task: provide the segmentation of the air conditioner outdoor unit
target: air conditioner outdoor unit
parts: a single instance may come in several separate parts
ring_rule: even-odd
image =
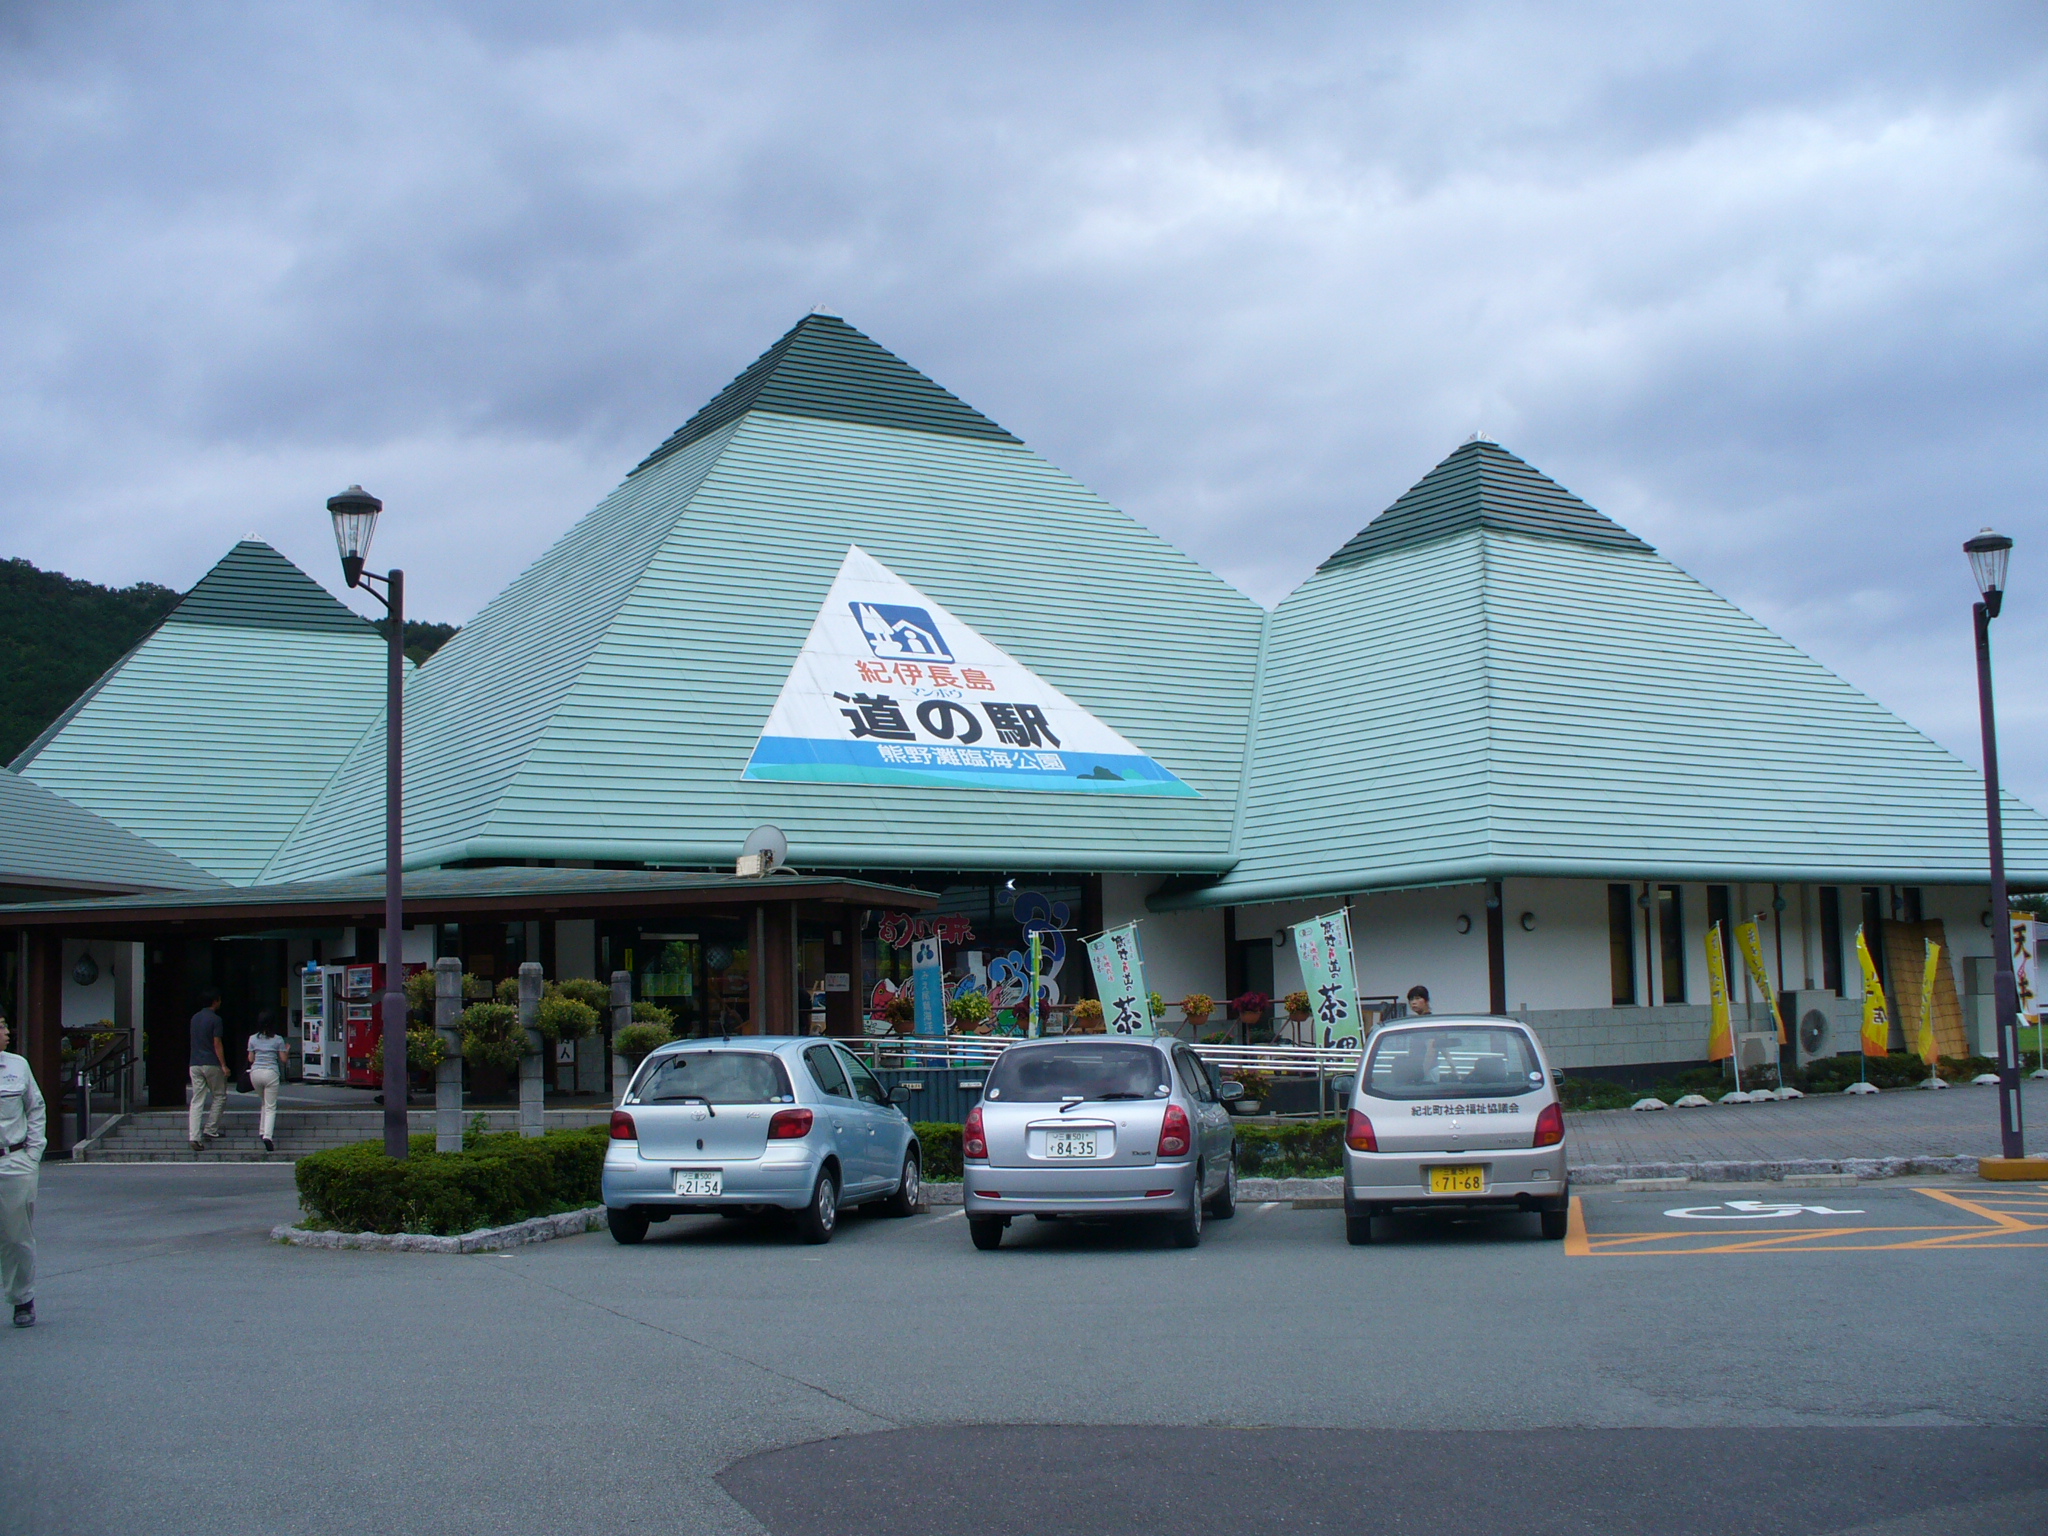
[[[1838,1001],[1832,992],[1816,990],[1784,993],[1788,1028],[1792,1036],[1796,1062],[1802,1068],[1814,1061],[1829,1058],[1837,1053],[1835,1007]]]

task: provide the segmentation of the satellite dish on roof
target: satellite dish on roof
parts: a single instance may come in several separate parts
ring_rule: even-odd
[[[750,833],[743,846],[738,872],[745,874],[766,875],[783,869],[786,865],[788,846],[786,835],[772,824],[763,824]]]

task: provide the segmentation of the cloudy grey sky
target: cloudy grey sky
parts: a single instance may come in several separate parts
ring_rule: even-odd
[[[2048,9],[2036,4],[1490,5],[123,5],[0,0],[0,551],[100,581],[186,584],[251,531],[333,581],[323,497],[357,479],[388,501],[376,556],[408,567],[418,614],[464,620],[721,385],[813,306],[842,314],[1255,597],[1272,603],[1475,428],[1505,443],[1974,763],[1977,759],[1963,538],[1989,521],[2021,540],[2001,643],[2007,778],[2048,805],[2048,442],[2042,434],[2048,291]]]

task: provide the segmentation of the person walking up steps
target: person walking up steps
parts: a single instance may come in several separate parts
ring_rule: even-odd
[[[218,988],[210,988],[201,994],[203,1008],[190,1020],[191,1050],[189,1061],[190,1097],[188,1115],[188,1138],[193,1152],[203,1151],[205,1142],[221,1138],[220,1124],[226,1100],[227,1076],[223,1039],[223,1025],[218,1010],[223,996]],[[202,1112],[206,1118],[202,1134]]]
[[[33,1220],[39,1177],[39,1166],[46,1144],[46,1107],[26,1058],[10,1052],[10,1031],[5,1017],[0,1015],[0,1285],[13,1309],[13,1325],[21,1329],[35,1325],[34,1292],[36,1260]]]
[[[266,1009],[258,1016],[256,1032],[247,1040],[251,1089],[261,1095],[259,1137],[266,1151],[274,1151],[274,1130],[279,1089],[290,1048],[287,1040],[274,1032],[277,1017],[274,1011]]]

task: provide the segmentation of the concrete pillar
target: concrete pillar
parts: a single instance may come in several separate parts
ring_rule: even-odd
[[[519,1017],[525,1035],[526,1051],[521,1057],[519,1073],[519,1132],[522,1137],[538,1137],[544,1133],[544,1096],[547,1061],[546,1043],[536,1025],[543,984],[543,968],[536,960],[520,964],[518,977]]]
[[[435,962],[434,1025],[448,1053],[436,1070],[436,1151],[445,1153],[461,1151],[463,1143],[463,1088],[460,1032],[456,1023],[463,1008],[460,959],[445,957]]]
[[[619,1032],[632,1023],[631,974],[623,970],[615,970],[611,977],[611,1022],[610,1039],[615,1042]],[[621,1102],[629,1082],[631,1069],[625,1058],[614,1049],[610,1055],[611,1092],[615,1106]]]

